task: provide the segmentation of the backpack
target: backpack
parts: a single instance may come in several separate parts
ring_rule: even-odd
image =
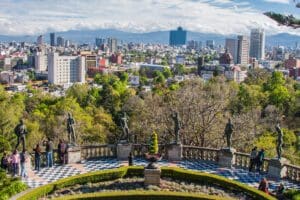
[[[61,153],[65,153],[66,151],[66,144],[65,143],[61,143],[60,146],[60,151]]]

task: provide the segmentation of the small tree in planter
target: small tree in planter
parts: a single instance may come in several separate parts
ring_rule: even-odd
[[[158,139],[157,134],[158,133],[154,132],[153,133],[151,136],[150,144],[149,149],[149,153],[146,153],[146,159],[150,162],[148,166],[146,167],[149,169],[155,169],[159,168],[155,165],[155,161],[156,162],[161,159],[161,155],[159,154],[158,153]]]

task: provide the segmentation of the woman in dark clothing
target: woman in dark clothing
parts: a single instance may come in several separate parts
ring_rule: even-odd
[[[41,149],[38,143],[36,146],[37,147],[33,149],[33,150],[35,154],[35,170],[39,171],[40,169],[41,152]]]

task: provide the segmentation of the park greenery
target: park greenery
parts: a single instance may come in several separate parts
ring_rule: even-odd
[[[125,111],[129,117],[129,128],[137,143],[148,143],[152,133],[156,132],[160,144],[167,144],[173,141],[175,137],[173,121],[170,116],[174,111],[178,112],[182,121],[181,140],[186,145],[220,148],[225,146],[224,135],[224,128],[228,118],[231,118],[234,125],[233,147],[242,152],[248,152],[255,144],[259,148],[265,148],[267,156],[272,157],[276,155],[275,149],[277,137],[275,126],[280,119],[284,134],[284,149],[283,156],[289,159],[294,163],[300,164],[299,155],[299,140],[298,136],[300,129],[300,84],[291,79],[286,78],[279,72],[270,73],[260,69],[251,70],[245,82],[240,84],[227,80],[222,76],[217,76],[209,81],[205,82],[199,78],[177,82],[168,78],[182,74],[189,73],[184,65],[179,65],[171,70],[156,71],[142,70],[131,74],[140,76],[141,83],[140,87],[128,87],[129,74],[125,72],[116,74],[97,74],[94,78],[94,83],[100,87],[93,87],[87,84],[75,84],[67,90],[65,96],[56,97],[29,86],[28,92],[9,94],[0,86],[0,151],[11,151],[16,143],[16,137],[13,130],[22,117],[28,129],[27,144],[29,150],[47,137],[52,138],[56,144],[60,138],[67,139],[66,121],[68,112],[71,112],[75,120],[75,128],[79,144],[85,144],[116,143],[121,137],[120,119]],[[152,86],[152,92],[146,92],[142,89],[144,85]]]
[[[38,199],[54,193],[55,191],[78,185],[82,185],[90,183],[97,183],[110,180],[116,180],[125,177],[142,177],[144,169],[143,167],[123,167],[115,169],[104,170],[83,174],[65,178],[29,191],[25,194],[19,197],[18,200],[29,200]],[[216,175],[205,173],[176,168],[164,167],[162,169],[162,178],[171,178],[180,181],[185,181],[191,183],[203,185],[216,186],[224,189],[227,191],[234,191],[239,193],[243,193],[254,199],[271,200],[275,199],[275,198],[265,193],[247,185]],[[183,197],[188,194],[184,192],[178,193],[168,192],[164,191],[164,194],[160,192],[155,191],[157,195],[153,195],[153,191],[135,191],[123,192],[117,189],[115,192],[87,193],[81,195],[65,196],[62,198],[71,199],[140,199],[141,197],[147,199],[184,199]],[[190,194],[192,199],[215,199],[215,196],[200,194]]]
[[[5,171],[0,171],[0,200],[6,200],[10,198],[12,196],[26,189],[27,187],[25,184],[21,182],[18,178],[14,178],[8,177]]]

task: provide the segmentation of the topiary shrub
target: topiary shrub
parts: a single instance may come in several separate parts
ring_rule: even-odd
[[[150,144],[149,149],[149,154],[157,154],[158,152],[158,139],[157,134],[158,133],[154,132],[153,133],[151,136]]]

